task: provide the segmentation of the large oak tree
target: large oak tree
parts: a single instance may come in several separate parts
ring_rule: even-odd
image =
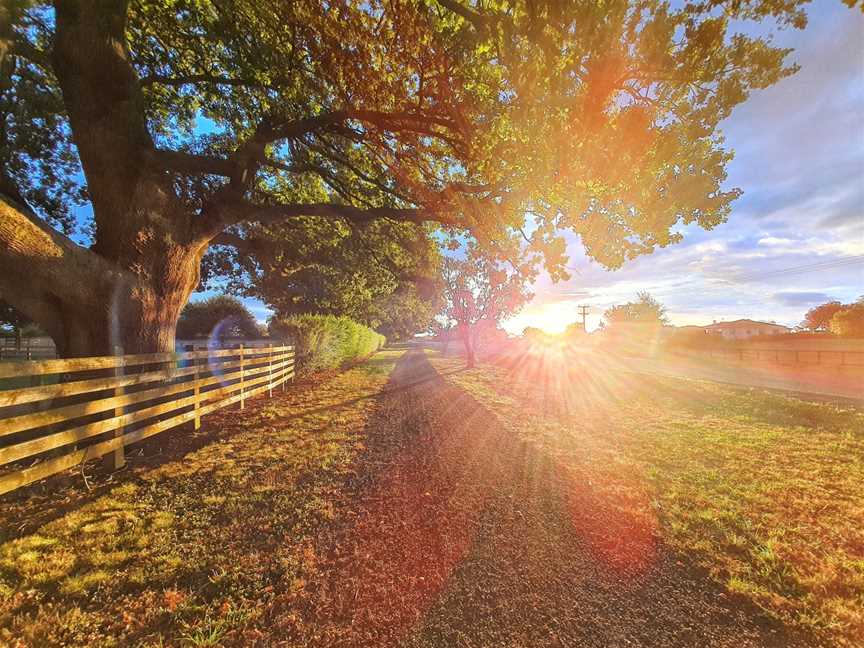
[[[241,245],[250,223],[273,223],[306,216],[359,224],[382,218],[417,223],[432,221],[472,235],[491,256],[543,259],[553,278],[564,275],[562,230],[578,232],[588,254],[609,267],[679,239],[674,227],[682,222],[711,227],[725,219],[738,190],[722,188],[729,159],[718,125],[753,89],[766,87],[793,71],[770,41],[731,30],[742,21],[765,20],[801,28],[805,22],[800,0],[690,0],[673,9],[661,0],[362,0],[259,2],[252,0],[57,0],[52,4],[4,0],[0,18],[0,295],[51,333],[62,356],[106,353],[119,344],[127,353],[172,349],[177,317],[198,282],[202,256],[214,242]],[[92,245],[78,245],[69,236],[75,202],[92,206]]]

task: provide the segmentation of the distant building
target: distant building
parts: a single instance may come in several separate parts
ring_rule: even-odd
[[[716,322],[710,325],[703,327],[707,334],[715,335],[719,335],[726,339],[745,339],[753,337],[786,334],[791,333],[791,328],[773,323],[761,322],[748,319],[741,319],[728,322]]]

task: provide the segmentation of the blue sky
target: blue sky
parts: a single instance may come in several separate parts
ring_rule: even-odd
[[[802,67],[797,74],[751,96],[722,125],[728,144],[737,154],[730,166],[727,186],[741,188],[745,193],[734,205],[729,220],[711,231],[687,227],[683,242],[630,262],[621,270],[609,273],[585,258],[577,237],[568,238],[571,267],[577,268],[570,281],[553,284],[544,276],[536,283],[534,300],[504,327],[516,334],[528,325],[557,330],[578,319],[577,305],[589,304],[588,328],[596,328],[605,307],[633,299],[638,290],[648,290],[667,306],[672,324],[695,324],[746,317],[792,325],[799,324],[806,309],[832,298],[851,302],[864,292],[864,15],[837,2],[822,1],[811,4],[809,25],[804,31],[788,30],[775,33],[775,43],[796,50],[789,56]]]

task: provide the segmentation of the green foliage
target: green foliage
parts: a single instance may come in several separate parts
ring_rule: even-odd
[[[610,326],[618,324],[646,324],[659,326],[668,323],[665,307],[647,292],[638,292],[637,301],[611,307],[604,312],[604,317]]]
[[[857,302],[844,307],[833,315],[830,322],[830,328],[831,332],[842,337],[851,338],[864,338],[864,297]]]
[[[228,288],[233,292],[262,299],[281,317],[303,313],[342,315],[381,331],[392,339],[408,337],[426,328],[437,309],[440,290],[440,255],[430,228],[408,223],[400,223],[384,220],[354,226],[322,218],[307,217],[272,225],[248,225],[234,229],[246,242],[242,251],[228,246],[215,246],[204,260],[204,282],[228,278]]]
[[[382,348],[386,342],[386,338],[371,329],[343,316],[305,314],[270,320],[270,337],[284,339],[294,345],[300,373],[307,373],[338,368],[365,358]]]
[[[262,335],[261,328],[253,316],[240,300],[231,296],[222,295],[212,297],[202,301],[189,303],[182,312],[177,327],[177,337],[181,339],[194,339],[207,338],[214,336],[220,339],[249,337],[256,338]]]
[[[46,6],[27,0],[4,0],[0,13],[0,191],[17,201],[26,204],[64,231],[72,232],[74,223],[71,208],[86,201],[86,192],[79,182],[81,167],[71,137],[67,114],[53,74],[47,71],[47,55],[41,53],[50,49],[52,34],[50,28],[50,13]],[[5,52],[6,37],[18,43]],[[26,33],[28,39],[20,38]]]
[[[425,299],[414,289],[410,285],[393,291],[390,295],[377,299],[370,310],[373,321],[377,321],[376,329],[389,340],[395,341],[406,340],[421,332],[427,330],[439,308],[440,298],[438,293]]]

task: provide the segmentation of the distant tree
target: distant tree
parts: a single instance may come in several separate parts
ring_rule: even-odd
[[[524,327],[522,334],[523,338],[530,341],[534,341],[542,339],[545,337],[545,333],[542,329],[535,327],[529,327]]]
[[[844,309],[844,305],[835,299],[810,309],[806,314],[802,324],[803,328],[812,331],[826,331],[830,329],[831,320],[836,313]]]
[[[646,292],[638,292],[637,301],[611,307],[604,312],[604,317],[610,326],[623,323],[653,324],[658,326],[667,324],[666,309],[662,304]]]
[[[864,338],[864,299],[859,299],[856,303],[845,306],[842,310],[837,311],[833,316],[830,323],[830,328],[831,332],[839,336],[847,338]]]
[[[219,339],[249,337],[253,338],[258,337],[262,334],[261,329],[253,316],[240,300],[232,296],[223,295],[212,297],[202,301],[189,303],[184,309],[178,322],[177,335],[179,339],[193,339],[215,337]]]
[[[446,319],[442,316],[433,320],[429,327],[429,331],[442,346],[442,354],[446,355],[452,338],[454,333],[454,326],[452,321]]]
[[[391,341],[396,341],[408,339],[420,332],[427,330],[433,318],[440,306],[440,298],[437,294],[424,299],[413,285],[406,285],[390,294],[379,298],[369,307],[369,316],[364,323],[373,328]]]
[[[583,325],[582,322],[574,322],[567,326],[564,332],[564,338],[569,341],[574,342],[587,339],[588,334]]]
[[[508,270],[504,264],[478,253],[476,248],[469,248],[465,259],[445,258],[443,266],[444,288],[444,300],[440,318],[455,327],[465,347],[467,367],[473,367],[476,363],[473,329],[481,321],[497,323],[518,311],[531,296],[526,287],[529,274],[514,269]]]

